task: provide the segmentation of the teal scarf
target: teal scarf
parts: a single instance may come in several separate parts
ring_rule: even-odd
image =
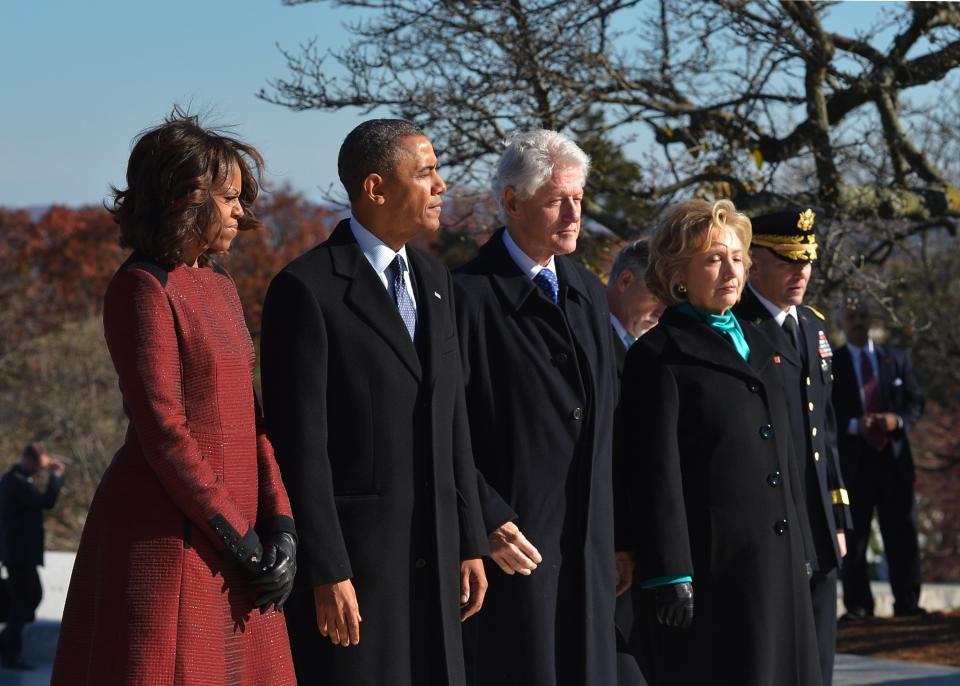
[[[718,315],[701,312],[691,305],[687,300],[677,306],[678,311],[705,323],[732,343],[738,353],[745,361],[749,360],[750,348],[746,341],[742,330],[736,318],[730,309],[723,315]]]

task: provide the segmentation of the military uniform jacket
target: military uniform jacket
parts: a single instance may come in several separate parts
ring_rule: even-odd
[[[262,336],[264,406],[268,427],[299,528],[298,571],[295,591],[285,608],[299,683],[353,686],[411,685],[415,667],[427,661],[446,676],[435,681],[437,686],[464,684],[459,608],[461,560],[489,553],[478,502],[476,473],[471,453],[450,274],[441,262],[407,245],[410,270],[417,292],[417,346],[412,341],[394,302],[357,244],[347,220],[339,224],[328,240],[290,263],[272,282],[265,301]],[[352,578],[362,619],[360,644],[346,649],[333,645],[317,631],[312,587]],[[411,634],[424,625],[438,628],[429,646],[417,645]],[[413,602],[413,593],[422,593],[427,602]]]
[[[493,235],[472,261],[455,271],[458,322],[475,459],[481,476],[481,498],[488,532],[512,519],[543,555],[543,563],[529,576],[507,575],[491,562],[486,569],[490,586],[483,610],[465,625],[469,667],[472,662],[476,683],[486,686],[558,686],[608,686],[616,681],[614,620],[613,511],[611,440],[616,378],[611,327],[605,293],[598,279],[564,255],[555,257],[560,294],[559,306],[548,300],[526,274],[517,267],[504,246],[502,230]]]
[[[836,423],[832,400],[833,352],[829,343],[824,318],[807,306],[797,306],[801,344],[806,350],[798,351],[791,342],[789,333],[783,329],[751,289],[746,287],[741,302],[733,308],[736,315],[755,324],[767,335],[782,361],[779,369],[790,414],[792,438],[800,476],[802,480],[815,550],[815,567],[822,572],[828,572],[842,563],[837,541],[837,529],[852,529],[852,521],[848,497],[838,457]]]
[[[751,353],[745,362],[730,343],[706,325],[669,307],[656,327],[639,339],[628,352],[621,393],[623,444],[633,455],[620,461],[628,470],[617,478],[629,479],[637,581],[689,574],[693,579],[695,611],[692,627],[682,631],[666,629],[657,656],[657,683],[686,684],[720,683],[741,686],[809,686],[821,683],[806,562],[805,514],[790,434],[790,424],[778,366],[783,363],[764,335],[750,323],[740,322]],[[635,602],[636,612],[643,613],[643,606]]]

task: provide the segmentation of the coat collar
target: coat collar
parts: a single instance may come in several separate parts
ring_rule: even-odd
[[[750,348],[750,360],[745,361],[731,344],[707,325],[670,307],[664,313],[657,327],[665,324],[663,330],[681,352],[689,356],[727,369],[739,375],[758,377],[768,365],[775,362],[774,357],[776,352],[766,336],[749,322],[739,319],[746,340]]]
[[[357,243],[349,225],[349,220],[343,220],[337,226],[326,243],[330,251],[334,273],[350,281],[343,300],[355,313],[380,335],[395,352],[418,380],[422,378],[423,370],[415,347],[395,305]],[[429,312],[429,304],[421,312],[422,298],[417,299],[418,328],[424,324],[424,312]],[[421,278],[419,273],[413,272],[418,284]],[[428,322],[424,329],[431,328]]]
[[[800,354],[788,339],[788,335],[778,323],[769,310],[756,296],[750,287],[744,287],[741,301],[734,308],[735,314],[740,318],[752,323],[758,327],[766,334],[777,349],[778,353],[787,361],[797,367],[803,368],[802,358]],[[801,323],[800,329],[801,335],[805,335],[804,328]],[[798,317],[802,308],[797,307]],[[808,352],[810,347],[808,342]]]
[[[538,292],[537,287],[529,277],[523,273],[510,256],[503,241],[504,228],[499,228],[479,250],[478,257],[501,295],[514,311],[519,310],[530,296]],[[561,295],[564,299],[572,294],[588,303],[593,303],[582,276],[568,258],[558,255],[555,260]]]

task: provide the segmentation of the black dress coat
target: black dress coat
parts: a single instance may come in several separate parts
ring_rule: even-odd
[[[609,686],[616,682],[613,502],[611,475],[611,437],[616,378],[609,313],[602,284],[582,267],[564,256],[555,257],[560,293],[560,306],[553,304],[514,263],[504,245],[502,228],[481,249],[474,259],[454,272],[459,331],[475,460],[480,474],[481,500],[488,533],[512,519],[543,556],[543,562],[530,576],[506,575],[491,561],[486,567],[490,585],[484,610],[465,624],[464,631],[469,677],[477,684],[493,686]]]
[[[629,349],[624,372],[621,401],[624,446],[636,451],[624,477],[631,482],[637,582],[671,576],[692,575],[695,607],[693,625],[685,630],[649,625],[657,632],[652,684],[729,684],[739,686],[815,686],[821,683],[809,590],[803,504],[795,461],[791,455],[790,422],[776,365],[782,364],[765,336],[748,323],[740,322],[752,353],[746,363],[727,340],[702,323],[670,307],[656,326]],[[634,605],[641,622],[642,604]]]
[[[464,684],[459,609],[459,564],[488,553],[471,453],[450,274],[438,261],[408,245],[409,268],[417,290],[417,347],[413,343],[391,298],[355,241],[348,221],[343,221],[327,241],[290,263],[271,283],[265,302],[262,334],[263,384],[266,420],[290,499],[300,538],[296,589],[285,609],[298,678],[301,684],[383,685]],[[359,645],[346,648],[334,646],[317,631],[312,587],[349,578],[354,582],[362,621]]]
[[[18,465],[14,465],[0,480],[0,560],[10,566],[42,566],[44,561],[44,540],[43,511],[53,509],[64,481],[63,477],[51,474],[44,491],[40,491],[33,482],[33,477]]]

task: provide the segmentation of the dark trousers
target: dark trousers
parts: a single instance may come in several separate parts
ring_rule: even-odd
[[[848,552],[843,565],[844,604],[848,611],[863,610],[872,615],[874,609],[874,600],[870,591],[866,555],[872,515],[876,511],[887,560],[895,613],[909,612],[918,606],[921,581],[916,502],[914,492],[914,466],[908,455],[895,460],[889,454],[863,450],[860,468],[848,482],[854,530],[847,534]]]
[[[8,621],[4,629],[0,634],[0,657],[4,663],[17,662],[21,657],[23,645],[22,636],[22,629],[25,624],[34,621],[36,609],[39,605],[42,598],[42,588],[37,567],[31,564],[8,564],[8,586],[10,594],[10,611]]]
[[[837,571],[835,567],[827,573],[816,572],[811,579],[810,583],[814,614],[815,627],[822,677],[823,686],[830,686],[832,682],[837,636]]]

